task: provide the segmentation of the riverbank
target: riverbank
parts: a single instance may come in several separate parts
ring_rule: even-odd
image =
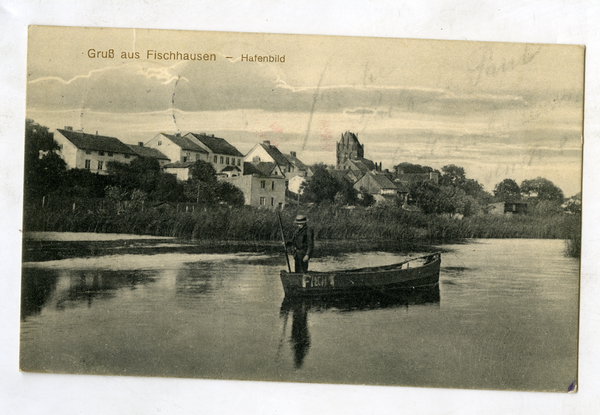
[[[318,240],[345,240],[398,241],[404,243],[445,243],[459,241],[466,238],[503,238],[572,239],[574,235],[580,235],[580,215],[558,214],[549,216],[531,215],[487,215],[461,218],[405,211],[396,207],[364,209],[346,209],[334,207],[314,207],[305,210]],[[270,210],[246,207],[238,208],[217,207],[193,212],[175,212],[171,210],[148,210],[119,214],[103,211],[78,211],[74,213],[70,210],[25,209],[24,230],[29,232],[38,231],[112,233],[182,238],[190,240],[255,242],[260,241],[279,242],[281,237],[276,213]],[[285,234],[292,233],[294,229],[293,220],[297,212],[293,207],[281,212]]]
[[[168,253],[202,254],[255,253],[281,255],[281,260],[284,264],[283,249],[281,241],[189,240],[169,237],[157,237],[138,235],[116,234],[42,232],[26,232],[23,236],[23,262],[37,262],[59,260],[73,258],[115,255],[148,255]],[[314,258],[361,252],[375,252],[379,251],[405,253],[438,251],[439,247],[426,244],[410,243],[404,243],[397,241],[350,240],[317,240]]]

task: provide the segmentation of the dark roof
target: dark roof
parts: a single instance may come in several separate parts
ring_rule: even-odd
[[[233,171],[238,170],[236,171],[241,171],[241,169],[240,168],[236,166],[232,166],[230,165],[221,170],[221,172],[225,171],[225,172],[229,171]]]
[[[366,173],[370,171],[376,170],[376,168],[375,163],[368,159],[363,158],[360,158],[356,159],[352,159],[347,161],[351,163],[355,166],[355,167],[363,173]]]
[[[286,159],[292,164],[301,170],[308,171],[309,167],[306,165],[296,157],[290,154],[283,154]]]
[[[341,179],[345,179],[351,182],[355,181],[347,174],[353,170],[345,170],[333,169],[327,171],[335,178],[339,180]]]
[[[210,135],[195,133],[190,133],[187,135],[191,135],[198,140],[208,147],[213,153],[229,155],[237,157],[243,157],[243,154],[230,144],[224,139]]]
[[[262,162],[255,164],[247,162],[244,162],[244,175],[255,175],[261,177],[271,177],[271,173],[276,164],[269,162]],[[281,177],[283,176],[278,176]]]
[[[275,161],[278,165],[288,165],[292,164],[288,160],[275,146],[269,145],[263,143],[259,143]]]
[[[84,150],[104,151],[109,152],[136,155],[137,153],[133,152],[129,147],[118,139],[114,137],[103,136],[90,134],[68,130],[58,129],[57,131],[59,132],[79,149]]]
[[[188,168],[192,166],[195,162],[182,162],[178,161],[176,162],[167,164],[162,167],[164,168]]]
[[[153,148],[130,144],[128,147],[140,156],[142,157],[158,159],[163,160],[171,160],[158,150]]]
[[[381,188],[397,188],[397,187],[389,178],[384,175],[380,174],[370,173],[370,174],[376,182]]]
[[[178,146],[184,150],[193,151],[208,154],[208,152],[204,149],[195,143],[191,140],[183,136],[177,135],[173,135],[162,133],[161,134],[169,139]]]
[[[409,190],[407,186],[402,183],[394,183],[396,187],[397,187],[399,192],[404,193],[409,193]]]

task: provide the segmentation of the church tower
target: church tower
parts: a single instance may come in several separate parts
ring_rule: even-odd
[[[360,159],[364,158],[364,147],[359,142],[357,137],[353,132],[348,131],[342,134],[341,139],[337,144],[337,166],[339,166],[347,160],[353,160]]]

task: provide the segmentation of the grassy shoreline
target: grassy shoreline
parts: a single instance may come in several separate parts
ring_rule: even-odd
[[[303,211],[307,216],[318,240],[384,241],[425,244],[456,242],[468,238],[496,238],[577,239],[580,234],[580,216],[563,214],[549,216],[527,215],[495,216],[487,215],[459,219],[441,215],[428,215],[417,212],[408,212],[396,207],[351,210],[334,207],[314,207]],[[137,211],[120,214],[99,210],[73,211],[69,209],[56,210],[36,208],[24,209],[24,231],[92,232],[99,233],[123,233],[164,237],[176,237],[190,240],[225,241],[280,241],[281,237],[276,212],[248,207],[236,208],[217,207],[193,212],[177,212],[170,210],[157,210]],[[285,234],[289,234],[294,231],[293,219],[297,212],[294,208],[281,211]]]

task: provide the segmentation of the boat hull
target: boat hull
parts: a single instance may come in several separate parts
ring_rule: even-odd
[[[284,291],[286,296],[315,296],[369,293],[396,290],[412,290],[432,287],[439,284],[439,275],[441,259],[440,254],[437,253],[415,259],[424,262],[419,266],[411,266],[415,260],[408,261],[390,266],[341,271],[297,273],[281,271],[280,276]]]

